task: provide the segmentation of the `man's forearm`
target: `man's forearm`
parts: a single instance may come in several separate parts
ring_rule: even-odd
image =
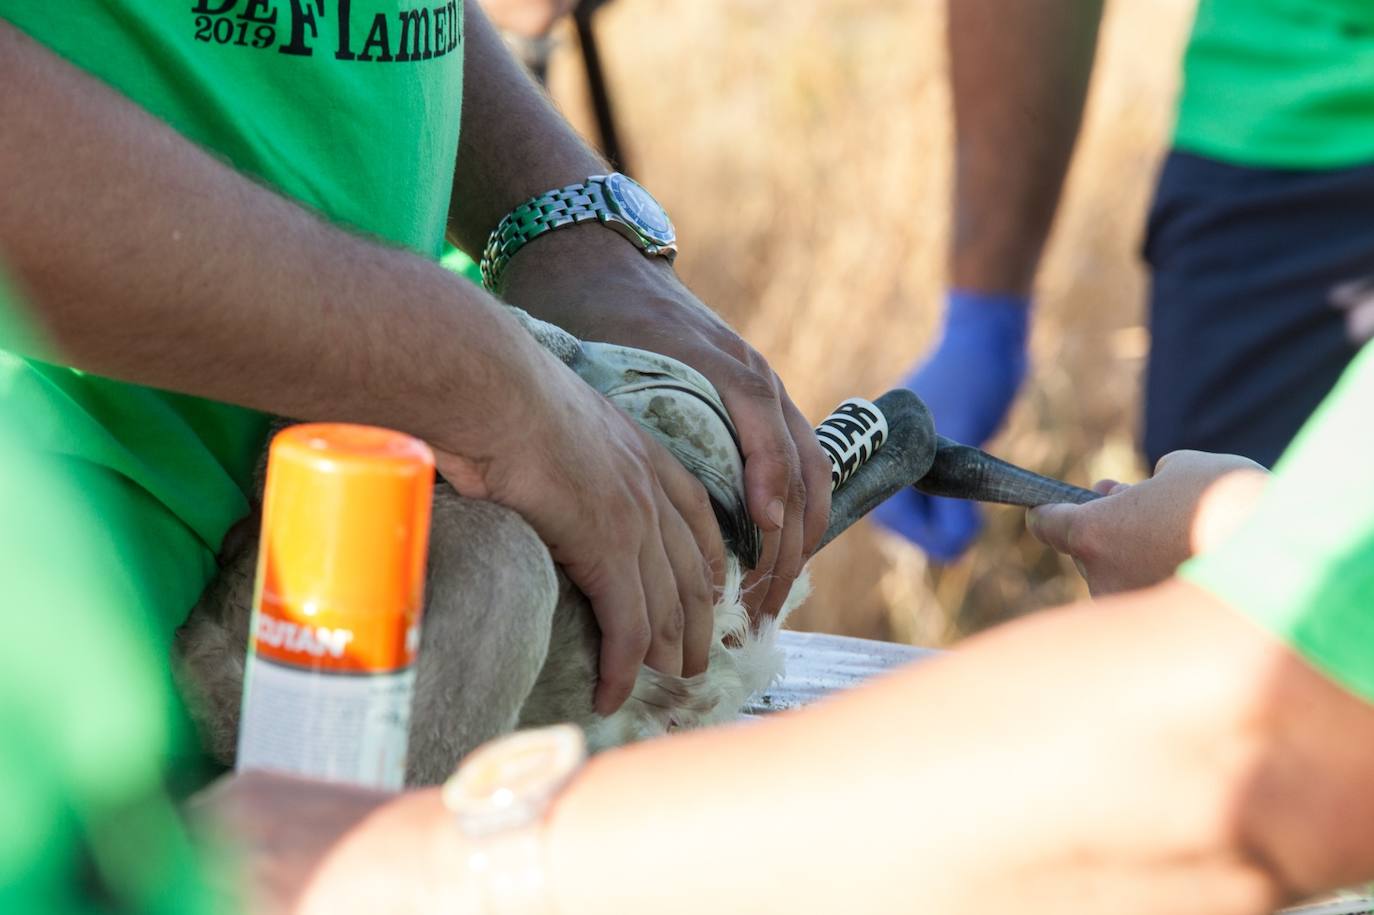
[[[581,139],[509,53],[477,2],[465,4],[465,68],[462,128],[450,212],[450,235],[456,244],[473,256],[479,255],[491,230],[504,215],[528,197],[605,172],[608,164]]]
[[[1257,626],[1195,586],[1176,581],[1155,589],[1044,614],[985,633],[955,652],[812,707],[759,722],[652,741],[598,755],[556,800],[545,830],[546,891],[553,908],[566,915],[611,911],[848,913],[929,912],[953,915],[1008,911],[1033,915],[1173,912],[1182,915],[1261,915],[1316,892],[1374,877],[1374,707],[1341,690]],[[273,890],[309,889],[317,911],[376,911],[401,888],[456,901],[446,911],[467,912],[456,900],[478,896],[463,846],[435,791],[414,793],[385,805],[393,822],[350,814],[362,799],[344,789],[261,776],[227,783],[215,805],[249,844],[260,871],[299,871]],[[343,823],[363,823],[338,839]]]
[[[599,756],[559,802],[552,825],[553,892],[563,913],[604,911],[608,894],[665,915],[705,911],[1037,913],[1113,912],[1264,913],[1307,893],[1374,874],[1374,710],[1319,676],[1269,635],[1197,588],[1175,582],[1157,589],[1027,619],[982,636],[955,653],[813,708],[744,729],[687,735]],[[723,862],[707,876],[682,876],[681,863]]]
[[[65,353],[81,368],[138,383],[219,399],[298,418],[384,423],[415,433],[460,453],[481,438],[481,423],[522,393],[519,368],[541,357],[525,335],[479,291],[421,258],[347,233],[231,170],[110,89],[0,22],[0,175],[5,175],[6,199],[0,210],[0,246]]]
[[[700,372],[715,387],[737,429],[745,468],[745,501],[751,517],[764,533],[762,556],[745,585],[751,612],[776,614],[809,553],[822,538],[829,512],[829,466],[807,422],[766,360],[685,289],[664,257],[645,257],[637,247],[598,223],[590,221],[540,236],[513,254],[498,291],[506,300],[583,338],[650,350],[675,358]],[[508,211],[532,195],[577,182],[606,169],[604,161],[587,147],[510,58],[475,3],[466,7],[464,120],[450,211],[450,236],[470,254],[479,254],[491,230]]]
[[[960,289],[1027,294],[1049,230],[1075,140],[1091,71],[1102,0],[1026,0],[1009,4],[999,0],[949,0],[948,36],[957,143],[951,282]]]
[[[609,171],[608,163],[583,140],[511,56],[477,3],[466,6],[464,116],[449,215],[449,238],[476,259],[480,255],[490,233],[502,217],[529,197]],[[679,289],[676,276],[664,258],[648,258],[615,233],[593,222],[552,232],[533,240],[518,252],[507,269],[502,297],[580,336],[605,340],[602,308],[590,308],[579,285],[594,274],[606,300],[616,300],[607,283],[635,290],[629,297],[647,309],[646,291],[663,285]],[[635,340],[634,345],[654,347],[646,340]],[[531,285],[537,286],[539,294],[531,294]]]

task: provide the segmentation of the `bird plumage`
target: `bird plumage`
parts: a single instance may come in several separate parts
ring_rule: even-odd
[[[534,339],[647,431],[699,480],[708,493],[727,549],[747,568],[755,567],[761,550],[761,534],[749,516],[745,500],[743,459],[738,434],[720,397],[709,381],[697,371],[673,358],[635,348],[599,342],[582,341],[554,325],[542,321],[517,308],[510,309]]]

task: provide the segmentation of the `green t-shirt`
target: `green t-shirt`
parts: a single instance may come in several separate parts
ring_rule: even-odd
[[[1374,4],[1367,0],[1200,0],[1184,64],[1184,79],[1175,138],[1176,148],[1239,165],[1299,169],[1327,169],[1374,162]]]
[[[1374,345],[1367,345],[1280,460],[1255,512],[1238,533],[1217,550],[1186,563],[1180,573],[1269,628],[1337,682],[1366,699],[1374,702],[1374,456]]]
[[[70,477],[64,460],[23,447],[27,418],[20,405],[0,399],[0,502],[6,518],[24,522],[0,524],[0,600],[6,633],[0,641],[0,911],[9,915],[126,912],[190,915],[211,909],[191,844],[166,791],[168,756],[186,736],[163,664],[148,640],[140,638],[142,608],[117,597],[117,591],[104,586],[97,558],[104,550],[101,522]],[[0,277],[0,346],[34,343],[31,329],[20,326]]]
[[[462,85],[462,0],[336,0],[189,0],[174,4],[159,0],[0,0],[0,16],[75,65],[91,73],[234,167],[342,225],[437,259],[442,247],[458,138]],[[22,406],[39,447],[111,470],[137,486],[185,525],[208,556],[217,550],[228,527],[247,512],[246,492],[265,432],[265,417],[250,410],[98,378],[75,370],[0,353],[0,398]],[[173,627],[190,606],[154,608]],[[184,588],[166,602],[184,601]]]

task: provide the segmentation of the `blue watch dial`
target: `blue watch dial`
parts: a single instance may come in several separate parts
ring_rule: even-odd
[[[676,241],[675,231],[665,211],[649,193],[635,181],[620,173],[608,175],[604,183],[607,198],[616,213],[629,222],[646,238],[657,245],[670,245]]]

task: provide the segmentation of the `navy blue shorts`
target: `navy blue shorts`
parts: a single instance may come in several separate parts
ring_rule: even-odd
[[[1151,463],[1170,451],[1184,448],[1242,454],[1270,467],[1359,350],[1374,306],[1374,165],[1328,171],[1290,171],[1239,167],[1174,151],[1162,170],[1146,233],[1145,257],[1152,269],[1150,320],[1152,343],[1146,379],[1144,449]]]

